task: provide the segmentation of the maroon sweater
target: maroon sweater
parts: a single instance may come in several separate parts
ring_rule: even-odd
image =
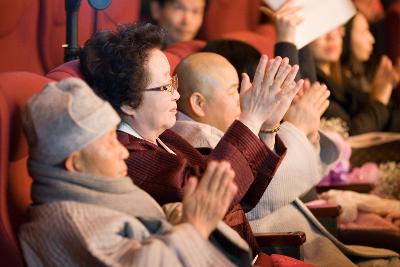
[[[203,155],[180,136],[167,129],[159,138],[177,154],[175,155],[152,143],[135,137],[123,132],[118,132],[118,139],[129,151],[130,155],[126,162],[128,166],[128,174],[133,180],[135,184],[147,192],[161,205],[168,203],[183,201],[183,188],[188,178],[192,175],[201,177],[205,170],[208,160],[225,160],[230,162],[235,174],[235,181],[238,187],[238,191],[225,218],[225,222],[239,232],[250,244],[254,248],[251,231],[244,213],[250,211],[258,202],[267,187],[286,152],[286,148],[280,138],[276,137],[275,149],[276,153],[271,150],[241,122],[235,121],[215,148],[208,156]]]

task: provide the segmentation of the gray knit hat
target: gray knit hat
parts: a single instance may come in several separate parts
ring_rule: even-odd
[[[41,92],[31,97],[28,101],[22,116],[23,127],[28,140],[30,157],[35,160],[44,163],[53,165],[61,162],[67,158],[72,152],[80,150],[93,141],[108,132],[120,122],[120,118],[108,102],[104,101],[98,97],[86,83],[79,79],[75,78],[69,78],[60,82],[48,83]]]

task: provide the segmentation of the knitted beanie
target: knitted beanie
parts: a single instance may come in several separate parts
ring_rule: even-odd
[[[108,132],[120,122],[120,118],[109,103],[99,98],[86,83],[79,79],[75,78],[69,78],[60,82],[48,83],[43,90],[29,99],[25,108],[22,113],[22,118],[23,126],[29,145],[29,155],[33,160],[52,165],[60,163],[68,157],[72,152],[80,150],[93,141]]]

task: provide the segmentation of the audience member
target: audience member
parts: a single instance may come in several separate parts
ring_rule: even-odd
[[[310,45],[317,65],[317,75],[319,82],[326,84],[331,91],[330,104],[327,111],[324,116],[328,118],[340,117],[347,125],[351,135],[374,131],[380,131],[384,130],[389,121],[390,117],[389,110],[387,106],[388,97],[385,97],[390,94],[383,94],[378,90],[379,94],[375,94],[376,90],[372,90],[370,94],[363,92],[358,88],[347,88],[344,83],[339,60],[342,53],[343,37],[344,30],[340,27],[335,29],[319,38]],[[385,82],[387,82],[386,77],[379,77]],[[381,87],[380,89],[386,90],[386,88]]]
[[[202,24],[207,1],[208,0],[151,0],[150,11],[152,20],[165,29],[167,33],[167,35],[164,41],[164,45],[168,46],[176,42],[192,40],[197,34]]]

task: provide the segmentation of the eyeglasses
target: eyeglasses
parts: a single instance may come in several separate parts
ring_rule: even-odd
[[[178,79],[177,75],[174,75],[171,79],[170,83],[166,85],[161,86],[147,89],[144,90],[146,91],[164,91],[168,92],[172,95],[178,88]]]

